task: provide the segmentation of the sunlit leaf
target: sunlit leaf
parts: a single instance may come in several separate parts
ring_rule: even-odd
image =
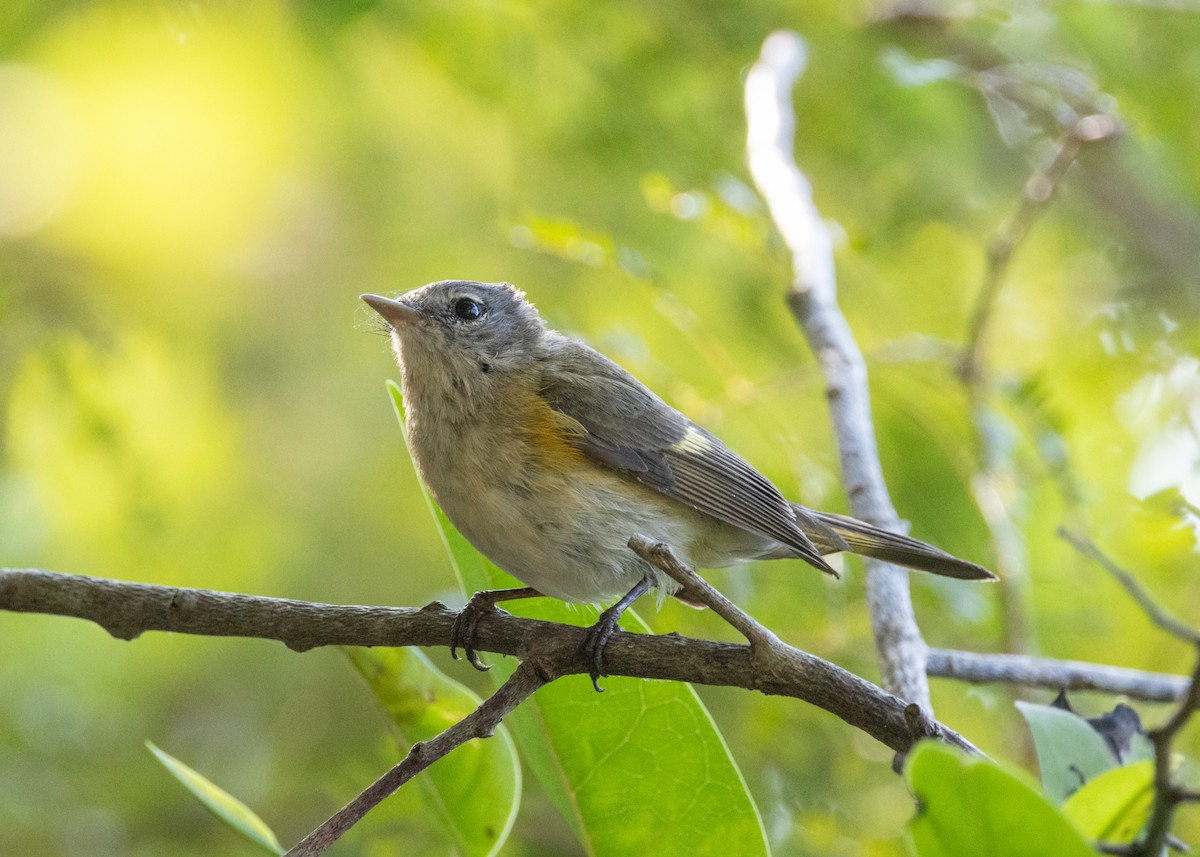
[[[544,687],[507,719],[529,765],[586,850],[595,855],[643,855],[651,848],[656,855],[762,855],[770,853],[760,817],[744,781],[712,719],[690,685],[616,677],[605,679],[603,696],[596,694],[586,676],[571,676]],[[465,592],[521,585],[478,554],[435,508],[436,515]],[[513,602],[512,613],[576,625],[594,619],[594,612],[547,599]],[[649,630],[630,610],[622,620],[627,629],[644,633]],[[388,385],[398,418],[403,422],[403,402],[398,386]],[[500,682],[516,667],[509,658],[493,665]]]
[[[271,829],[253,811],[196,771],[147,740],[145,744],[163,766],[195,797],[220,820],[252,842],[272,854],[283,854],[284,850]]]
[[[1069,821],[1035,790],[988,760],[968,757],[935,741],[924,741],[911,752],[905,772],[918,803],[918,811],[910,826],[911,839],[918,857],[1094,857],[1094,852]]]
[[[1127,844],[1133,841],[1149,820],[1152,811],[1154,798],[1154,763],[1149,760],[1109,770],[1096,776],[1073,794],[1062,804],[1062,812],[1088,839],[1113,844]]]
[[[446,834],[456,853],[465,857],[495,854],[506,840],[520,804],[521,786],[520,764],[509,732],[501,725],[490,739],[477,739],[464,744],[416,778],[430,816]],[[472,712],[481,702],[473,692],[441,673],[420,650],[409,648],[355,648],[343,649],[389,717],[405,751],[415,743],[432,738]]]

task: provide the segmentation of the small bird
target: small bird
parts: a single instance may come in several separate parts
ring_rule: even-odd
[[[891,533],[846,516],[812,510],[788,501],[774,484],[715,437],[663,401],[629,373],[591,347],[548,328],[525,294],[509,284],[450,280],[428,284],[394,299],[366,293],[360,297],[387,322],[401,374],[410,447],[418,471],[449,519],[478,550],[528,586],[476,593],[461,613],[451,636],[452,655],[462,645],[472,665],[483,669],[471,646],[477,621],[500,601],[538,596],[591,604],[618,599],[592,630],[586,645],[593,660],[593,683],[603,672],[603,649],[625,607],[652,588],[689,600],[677,583],[627,546],[635,533],[666,543],[688,565],[712,568],[758,559],[799,558],[836,577],[823,555],[847,551],[950,577],[971,580],[995,580],[993,573],[912,538]]]

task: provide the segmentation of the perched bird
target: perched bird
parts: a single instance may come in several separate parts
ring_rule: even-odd
[[[722,567],[748,560],[798,558],[836,577],[822,555],[847,551],[950,577],[972,580],[995,579],[989,571],[912,538],[887,532],[846,516],[816,511],[788,501],[777,487],[713,435],[671,407],[621,367],[583,343],[551,330],[522,292],[508,284],[451,280],[432,283],[394,299],[368,294],[361,298],[387,322],[401,372],[410,448],[420,474],[450,520],[473,545],[528,588],[476,593],[456,623],[451,652],[461,645],[474,665],[482,668],[471,647],[476,622],[499,601],[542,595],[573,602],[620,601],[604,613],[589,639],[594,681],[602,672],[602,649],[626,606],[653,587],[686,598],[675,581],[633,552],[627,542],[637,533],[666,543],[689,566]]]

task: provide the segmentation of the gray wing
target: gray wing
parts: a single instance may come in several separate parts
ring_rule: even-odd
[[[623,369],[584,344],[550,333],[547,343],[552,351],[548,364],[555,368],[544,373],[540,392],[551,407],[578,422],[586,432],[573,442],[584,453],[662,493],[725,522],[779,540],[820,570],[835,574],[804,530],[822,535],[822,541],[846,549],[845,541],[827,525],[789,503],[772,483],[715,437],[670,407]]]

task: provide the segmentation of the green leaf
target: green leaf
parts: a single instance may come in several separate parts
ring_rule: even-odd
[[[195,797],[218,818],[231,828],[268,852],[279,855],[285,852],[273,832],[253,811],[196,771],[147,740],[145,744],[163,766]]]
[[[1131,844],[1148,822],[1153,809],[1154,793],[1154,761],[1144,761],[1109,770],[1097,776],[1073,794],[1062,806],[1062,811],[1088,839],[1113,844]]]
[[[456,853],[465,857],[495,854],[507,839],[520,804],[521,788],[520,764],[510,734],[502,725],[489,740],[476,739],[464,744],[416,778],[430,814],[447,837]],[[420,650],[409,648],[347,648],[343,650],[389,717],[405,751],[415,743],[432,738],[472,712],[481,700],[470,690],[441,673]]]
[[[1085,783],[1101,773],[1116,767],[1118,763],[1102,738],[1086,720],[1071,712],[1055,707],[1018,701],[1016,705],[1029,725],[1036,747],[1044,793],[1053,803],[1060,804]]]
[[[905,773],[919,804],[918,812],[909,826],[912,843],[918,857],[1094,857],[1094,851],[1065,817],[1031,787],[988,760],[966,756],[935,741],[923,741],[910,753]]]
[[[589,855],[608,857],[654,853],[658,857],[705,855],[752,857],[770,852],[759,813],[719,731],[690,685],[617,677],[605,680],[605,693],[597,696],[586,676],[569,676],[544,687],[507,719],[526,761]],[[464,592],[522,585],[488,561],[457,532],[426,492]],[[505,606],[515,614],[571,624],[586,624],[595,620],[595,610],[546,598],[523,600]],[[516,668],[512,660],[502,658],[492,670],[498,684]],[[649,628],[630,610],[622,617],[625,629],[645,633]],[[403,425],[403,405],[399,389],[392,383],[389,388],[398,417]]]

